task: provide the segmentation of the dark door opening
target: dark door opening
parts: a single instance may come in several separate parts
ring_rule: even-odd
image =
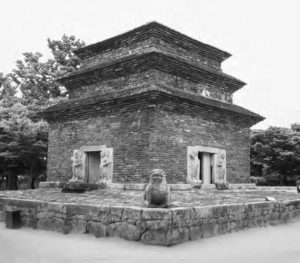
[[[93,152],[87,152],[86,155],[87,161],[86,159],[87,169],[86,168],[87,175],[87,182],[92,183],[97,183],[100,177],[100,168],[99,170],[100,162],[100,151],[97,151]]]
[[[200,171],[199,178],[202,182],[204,184],[211,184],[213,181],[213,154],[204,152],[198,152],[198,157],[200,161]]]
[[[198,152],[198,158],[200,163],[200,167],[199,171],[200,170],[199,178],[203,183],[203,177],[202,162],[202,153],[200,152]]]

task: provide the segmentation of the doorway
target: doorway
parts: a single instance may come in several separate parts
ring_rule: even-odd
[[[91,152],[86,152],[86,166],[87,182],[90,183],[97,183],[100,177],[100,167],[99,169],[101,156],[100,153],[102,152],[98,151],[89,151]]]
[[[212,184],[213,182],[213,178],[214,170],[213,172],[214,166],[214,154],[205,152],[198,152],[198,156],[200,163],[200,171],[199,178],[202,182],[204,184]]]

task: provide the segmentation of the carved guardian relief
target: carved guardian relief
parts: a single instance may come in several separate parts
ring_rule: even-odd
[[[213,182],[226,182],[226,151],[224,150],[220,150],[218,154],[216,156],[216,166],[215,181]]]
[[[192,151],[188,152],[188,167],[187,182],[191,184],[191,185],[200,184],[201,182],[200,178],[199,178],[201,166],[200,168],[200,161],[198,157],[198,151],[196,150],[190,150]]]
[[[99,176],[99,183],[105,183],[112,182],[112,176],[113,158],[113,148],[105,148],[107,149],[103,149],[100,153],[100,157]]]
[[[85,162],[85,154],[79,150],[77,149],[73,151],[73,156],[71,157],[72,163],[72,177],[70,180],[70,182],[84,182],[85,180],[85,166],[84,168]]]

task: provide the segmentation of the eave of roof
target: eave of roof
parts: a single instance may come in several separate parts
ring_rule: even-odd
[[[124,59],[119,60],[112,63],[107,63],[80,69],[57,80],[64,85],[69,84],[69,89],[72,85],[76,86],[93,84],[97,82],[97,77],[102,81],[104,80],[117,78],[151,69],[158,69],[170,74],[176,75],[195,82],[207,81],[213,83],[218,83],[219,81],[227,83],[231,88],[233,92],[243,87],[246,83],[221,71],[204,66],[196,66],[167,55],[154,51],[139,55],[133,55]]]
[[[81,58],[87,58],[99,53],[102,53],[108,50],[112,50],[138,42],[142,41],[151,37],[156,37],[170,43],[175,44],[185,49],[194,51],[212,58],[214,58],[221,62],[231,56],[231,54],[222,50],[217,48],[194,39],[168,27],[156,22],[150,22],[127,32],[99,42],[87,46],[76,50],[73,52]]]
[[[138,88],[133,88],[125,90],[107,93],[108,94],[97,95],[85,98],[73,99],[50,107],[44,110],[41,114],[45,119],[51,119],[50,116],[54,113],[64,112],[69,110],[73,110],[86,107],[90,111],[92,105],[97,105],[97,110],[104,110],[108,106],[115,107],[118,102],[133,99],[138,101],[144,97],[151,95],[154,103],[158,103],[159,96],[164,101],[175,98],[182,100],[191,105],[203,105],[227,112],[231,112],[251,119],[251,126],[258,122],[264,120],[262,116],[237,105],[231,104],[207,97],[180,90],[162,85],[156,85],[158,84],[149,86],[144,89]]]

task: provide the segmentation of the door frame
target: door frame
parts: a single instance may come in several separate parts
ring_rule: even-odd
[[[102,151],[107,148],[106,145],[102,145],[92,146],[85,145],[80,147],[80,151],[84,153],[85,157],[84,170],[84,182],[87,183],[88,181],[89,172],[88,171],[88,153],[91,152],[99,152],[99,159],[100,157],[101,151]]]
[[[187,146],[187,177],[191,174],[189,170],[190,168],[191,167],[189,162],[190,162],[189,154],[197,152],[212,154],[211,159],[213,169],[212,174],[211,176],[212,180],[211,184],[215,183],[216,177],[217,179],[217,165],[218,155],[223,154],[226,156],[226,153],[225,149],[212,147],[202,146]],[[226,180],[226,169],[224,179]],[[189,181],[189,178],[187,178],[187,181]],[[199,168],[202,169],[202,168],[203,167]]]

